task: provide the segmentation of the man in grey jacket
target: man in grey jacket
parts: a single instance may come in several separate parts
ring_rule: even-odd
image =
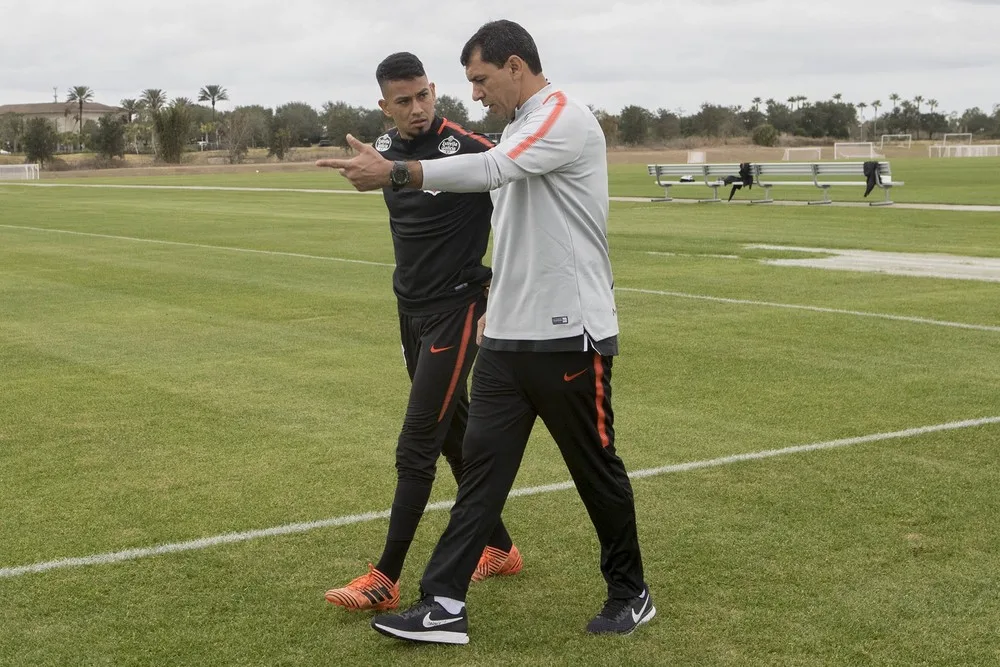
[[[480,322],[481,352],[473,371],[469,420],[463,449],[465,468],[451,519],[420,581],[423,598],[405,612],[374,617],[372,626],[383,634],[414,641],[466,644],[468,620],[464,602],[470,578],[512,486],[534,423],[540,416],[559,447],[601,542],[600,566],[609,590],[605,605],[587,626],[587,632],[629,634],[656,614],[643,574],[632,490],[624,465],[615,452],[611,390],[612,359],[618,352],[618,326],[607,240],[608,194],[606,147],[603,132],[591,111],[545,80],[534,40],[518,23],[497,20],[483,26],[465,45],[461,59],[473,88],[473,99],[511,120],[497,146],[486,152],[413,162],[389,162],[370,147],[349,137],[358,155],[350,160],[323,160],[316,164],[337,169],[361,191],[390,186],[461,192],[493,192],[493,279],[486,314]]]

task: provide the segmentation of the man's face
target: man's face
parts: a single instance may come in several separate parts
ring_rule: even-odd
[[[428,131],[434,118],[436,97],[434,83],[429,83],[426,76],[406,80],[386,81],[382,87],[383,99],[379,100],[379,105],[387,117],[392,118],[402,138],[410,139]]]
[[[509,120],[513,118],[519,99],[519,76],[521,61],[512,57],[502,68],[482,61],[480,50],[475,48],[466,67],[466,77],[472,84],[472,100],[481,102],[489,111]]]

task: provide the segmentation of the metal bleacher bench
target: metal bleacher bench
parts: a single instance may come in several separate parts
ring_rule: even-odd
[[[770,191],[773,186],[813,186],[823,190],[823,199],[806,203],[820,205],[832,203],[829,193],[831,187],[840,186],[867,187],[866,181],[842,180],[820,180],[833,177],[843,178],[856,177],[864,178],[864,162],[780,162],[776,163],[750,163],[754,186],[761,187],[765,190],[763,199],[751,200],[751,203],[773,203]],[[651,201],[671,201],[669,188],[678,185],[703,185],[713,189],[713,198],[698,200],[702,202],[720,202],[718,188],[731,187],[723,180],[728,176],[738,176],[740,164],[672,164],[648,165],[648,173],[656,178],[656,184],[664,188],[664,196]],[[879,178],[875,185],[884,191],[884,200],[870,203],[873,207],[891,205],[890,192],[891,187],[905,185],[900,181],[892,181],[889,162],[878,162]],[[700,177],[700,180],[664,180],[664,177]],[[776,177],[796,177],[796,180],[775,178]]]

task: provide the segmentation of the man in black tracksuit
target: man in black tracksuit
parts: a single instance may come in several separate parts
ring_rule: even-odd
[[[389,214],[396,264],[392,285],[397,298],[403,354],[412,385],[408,405],[396,452],[397,483],[385,548],[377,565],[345,586],[326,592],[326,600],[349,609],[387,610],[398,606],[400,575],[405,557],[429,498],[439,455],[444,454],[457,481],[462,473],[462,448],[469,408],[467,378],[477,352],[476,325],[485,312],[491,269],[481,263],[487,249],[493,205],[489,193],[461,194],[387,187],[383,191]],[[434,85],[428,82],[420,60],[406,52],[386,57],[375,73],[383,93],[380,108],[395,121],[396,127],[377,139],[373,146],[388,160],[426,160],[451,155],[484,152],[494,145],[487,139],[434,114]],[[472,577],[476,581],[490,576],[517,574],[523,565],[519,554],[501,521],[496,527]]]

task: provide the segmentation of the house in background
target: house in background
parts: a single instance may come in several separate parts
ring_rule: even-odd
[[[58,133],[79,131],[80,126],[77,121],[79,107],[77,103],[57,102],[44,103],[0,105],[0,116],[9,113],[21,114],[27,119],[39,117],[45,118],[55,123]],[[90,102],[83,105],[83,125],[90,120],[97,122],[99,118],[109,113],[120,112],[121,108]]]

